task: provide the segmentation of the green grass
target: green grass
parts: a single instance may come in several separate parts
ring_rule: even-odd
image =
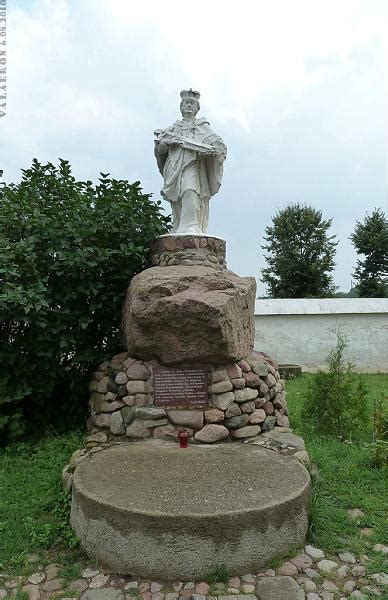
[[[373,399],[388,392],[388,374],[362,375],[368,388],[368,418],[364,430],[358,439],[343,441],[330,437],[321,437],[316,435],[301,417],[303,402],[311,375],[306,374],[301,377],[286,383],[291,425],[295,431],[304,437],[307,449],[313,462],[312,474],[313,490],[309,536],[311,543],[331,554],[345,549],[360,554],[368,554],[371,559],[367,569],[371,572],[381,571],[387,568],[386,561],[381,553],[373,552],[373,546],[377,543],[385,543],[388,538],[387,513],[387,469],[378,470],[372,467],[370,454],[363,443],[372,439],[372,425]],[[365,513],[363,517],[355,521],[348,515],[347,510],[353,508],[359,508]],[[370,527],[373,531],[370,537],[362,535],[361,529],[365,527]]]
[[[28,553],[38,553],[40,557],[49,560],[52,552],[56,554],[66,550],[67,556],[77,554],[76,541],[68,525],[69,505],[69,495],[64,493],[61,486],[61,472],[73,451],[81,446],[82,436],[78,431],[67,435],[46,437],[36,444],[21,443],[10,446],[0,451],[0,567],[15,572],[23,568],[28,572],[35,568],[26,561]],[[74,551],[69,550],[73,545]]]

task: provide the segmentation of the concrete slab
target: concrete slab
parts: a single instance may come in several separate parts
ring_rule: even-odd
[[[240,444],[192,445],[187,449],[180,449],[177,444],[158,440],[149,440],[142,442],[122,444],[86,457],[77,467],[74,476],[71,522],[85,550],[99,561],[117,572],[166,579],[188,579],[199,577],[216,566],[223,564],[233,573],[242,573],[261,567],[276,555],[286,553],[294,546],[303,543],[307,528],[310,479],[307,471],[300,463],[260,447]]]

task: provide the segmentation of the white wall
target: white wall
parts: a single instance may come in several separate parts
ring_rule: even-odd
[[[300,364],[305,371],[313,371],[324,367],[325,358],[336,342],[336,337],[329,331],[339,324],[343,324],[343,330],[349,339],[349,347],[345,357],[354,360],[356,370],[360,372],[388,372],[388,299],[337,298],[339,299],[256,299],[255,316],[255,349],[267,352],[280,363],[291,363]]]

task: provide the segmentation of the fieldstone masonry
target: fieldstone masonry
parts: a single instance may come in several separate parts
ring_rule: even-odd
[[[153,375],[154,369],[160,367],[160,361],[143,361],[132,357],[126,352],[113,357],[111,361],[102,363],[94,374],[90,386],[91,395],[89,400],[90,416],[88,423],[89,432],[105,431],[110,438],[144,439],[151,437],[169,440],[176,439],[182,427],[187,430],[192,441],[200,443],[212,443],[227,439],[234,440],[250,438],[278,427],[289,427],[287,403],[285,397],[284,382],[280,378],[276,363],[265,353],[252,351],[250,355],[237,362],[224,365],[208,365],[208,406],[203,408],[155,407]]]

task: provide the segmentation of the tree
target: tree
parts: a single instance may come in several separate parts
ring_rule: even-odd
[[[120,341],[121,306],[130,278],[147,266],[149,240],[168,231],[169,219],[162,215],[160,202],[151,202],[149,195],[142,193],[139,181],[132,184],[125,180],[115,180],[102,173],[99,183],[76,181],[67,160],[59,160],[59,169],[50,163],[42,165],[35,158],[30,169],[24,170],[21,183],[0,186],[0,433],[19,434],[27,422],[31,431],[45,424],[53,424],[57,427],[79,420],[85,410],[90,371],[106,358],[121,350]]]
[[[331,274],[335,266],[334,259],[336,246],[338,242],[334,240],[335,236],[327,234],[333,220],[323,220],[322,212],[311,207],[297,203],[287,206],[284,210],[279,210],[272,220],[274,225],[266,227],[264,239],[268,244],[261,247],[270,253],[264,257],[268,266],[262,270],[262,280],[267,286],[267,290],[270,296],[277,298],[326,297],[332,295],[335,290]]]
[[[350,238],[358,254],[362,254],[365,256],[364,260],[357,260],[357,265],[353,275],[358,282],[358,291],[360,297],[388,297],[388,219],[382,210],[375,208],[370,217],[367,213],[363,222],[357,222],[353,233]]]

